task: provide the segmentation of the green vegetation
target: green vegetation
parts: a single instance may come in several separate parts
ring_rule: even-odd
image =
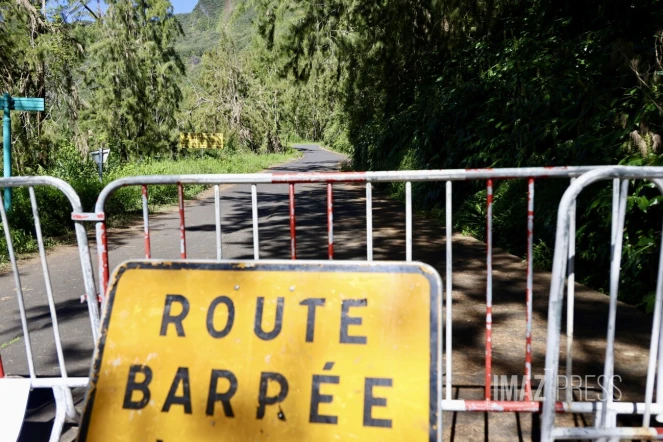
[[[14,112],[12,122],[14,175],[54,175],[71,184],[79,195],[86,210],[91,210],[103,186],[112,180],[128,175],[255,172],[293,157],[294,153],[276,136],[259,132],[267,126],[257,111],[269,117],[270,102],[251,113],[242,112],[238,117],[242,123],[235,132],[226,122],[230,114],[224,109],[216,109],[216,115],[194,113],[197,120],[190,118],[191,110],[182,105],[191,102],[196,90],[187,78],[184,59],[198,50],[184,51],[188,38],[208,50],[220,47],[219,34],[214,34],[218,20],[222,17],[223,2],[203,1],[186,17],[176,17],[168,0],[106,0],[107,9],[102,13],[86,7],[83,2],[15,0],[0,0],[0,83],[2,91],[15,96],[45,97],[47,112],[36,114]],[[63,195],[53,189],[41,188],[37,192],[43,231],[48,243],[71,234],[70,207]],[[13,243],[18,254],[36,251],[31,209],[27,189],[16,189],[10,216]],[[223,152],[182,152],[176,143],[180,131],[203,132],[225,132],[226,143]],[[108,203],[108,209],[115,217],[111,222],[129,217],[140,209],[140,188],[128,188],[117,191]],[[97,170],[87,154],[102,145],[111,148],[110,162],[102,183],[98,183]],[[177,201],[176,187],[156,187],[150,189],[151,208]],[[205,65],[200,77],[210,89],[221,89],[212,67]],[[202,190],[203,186],[186,186],[185,197],[192,198]],[[7,260],[4,236],[0,240],[0,263]],[[235,136],[247,127],[251,127],[250,137]],[[265,79],[264,75],[250,79],[254,84]],[[192,32],[188,37],[183,34],[183,27]],[[263,100],[265,93],[251,95]],[[197,78],[192,68],[188,78]],[[206,119],[212,115],[213,127]]]
[[[182,27],[184,34],[176,42],[175,46],[179,54],[183,57],[191,57],[197,60],[205,52],[216,45],[220,36],[216,29],[223,10],[224,2],[219,0],[199,0],[191,13],[185,14],[177,14],[176,16]]]
[[[201,0],[191,14],[174,15],[168,0],[111,0],[106,14],[94,16],[76,3],[48,2],[46,19],[37,0],[0,1],[0,52],[3,56],[0,73],[3,89],[15,95],[46,96],[49,112],[44,115],[22,115],[14,122],[16,153],[15,169],[23,174],[51,172],[59,151],[73,144],[82,157],[103,142],[115,148],[123,162],[143,162],[152,155],[173,156],[178,132],[223,132],[231,150],[278,153],[293,139],[311,139],[351,154],[356,170],[505,167],[608,164],[661,165],[663,98],[663,10],[660,0],[553,0],[507,0],[483,2],[472,0],[391,0],[380,2],[361,0]],[[628,201],[633,209],[627,219],[623,267],[623,300],[637,304],[646,302],[654,287],[660,237],[661,199],[652,187],[639,183]],[[605,288],[610,249],[610,191],[598,186],[585,192],[579,204],[577,273],[580,280],[596,288]],[[493,236],[496,244],[518,254],[524,254],[525,183],[515,181],[496,183]],[[536,185],[535,209],[536,261],[542,269],[550,265],[557,204],[567,184],[561,180],[540,180]],[[460,183],[454,186],[455,228],[479,238],[484,237],[485,183]],[[436,213],[444,197],[443,184],[416,184],[413,189],[418,208]],[[387,189],[400,196],[402,185]]]
[[[176,144],[176,114],[183,96],[179,84],[184,73],[184,66],[173,46],[175,39],[182,31],[173,14],[170,2],[165,0],[153,1],[140,0],[136,1],[117,0],[110,2],[107,12],[94,30],[85,63],[87,85],[85,92],[94,106],[83,109],[80,130],[87,133],[87,142],[93,145],[103,143],[127,160],[132,155],[148,156],[165,151]]]
[[[208,0],[199,3],[190,15],[180,16],[185,32],[189,27],[192,36],[204,31],[206,25],[191,25],[195,17],[200,17],[202,9],[213,11],[208,17],[219,16],[214,32],[218,34],[217,43],[206,47],[204,53],[189,58],[189,70],[184,88],[184,99],[178,126],[188,131],[224,132],[228,141],[232,144],[259,151],[278,152],[289,142],[302,138],[320,140],[325,123],[333,107],[325,82],[294,82],[285,73],[280,56],[259,33],[261,25],[255,20],[260,13],[251,1]],[[195,48],[189,44],[186,36],[177,45],[189,45],[182,49],[188,54],[195,53]]]
[[[36,115],[18,112],[12,120],[15,174],[32,174],[51,167],[60,150],[73,143],[83,157],[103,143],[126,161],[153,155],[158,152],[176,151],[177,124],[176,119],[182,97],[179,85],[184,75],[184,66],[172,45],[181,31],[168,0],[110,0],[104,16],[83,15],[79,8],[58,2],[46,2],[47,8],[41,11],[41,2],[0,0],[0,51],[3,55],[0,77],[1,89],[15,96],[45,97],[47,111]]]
[[[283,74],[304,88],[320,87],[331,105],[322,120],[322,139],[335,149],[351,152],[356,170],[505,167],[613,164],[661,164],[663,48],[663,9],[659,0],[575,1],[512,0],[481,2],[462,0],[385,1],[334,0],[322,2],[256,0],[258,27],[267,45],[278,58]],[[628,203],[633,209],[627,219],[623,262],[622,299],[634,303],[647,302],[654,287],[660,240],[661,198],[651,186],[638,185]],[[611,192],[597,187],[586,191],[579,203],[577,274],[580,280],[596,288],[607,288]],[[526,187],[522,181],[499,182],[495,188],[494,242],[517,254],[524,254]],[[544,268],[550,263],[558,201],[568,182],[541,179],[536,185],[535,210],[536,260]],[[483,240],[485,229],[485,183],[459,183],[454,186],[455,228]],[[436,212],[444,197],[444,185],[417,184],[413,188],[416,203],[423,209]],[[403,186],[393,186],[392,193],[399,195]]]

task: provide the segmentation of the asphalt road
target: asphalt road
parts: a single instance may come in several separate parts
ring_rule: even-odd
[[[454,395],[468,399],[481,399],[484,370],[485,290],[485,244],[457,233],[453,237],[454,248],[453,269],[453,352]],[[496,375],[518,375],[524,371],[525,325],[525,265],[522,259],[495,249],[493,259],[493,370]],[[59,247],[48,254],[69,376],[88,375],[93,346],[86,306],[78,301],[83,289],[77,251],[74,247]],[[574,357],[577,374],[601,374],[608,304],[606,296],[578,285],[576,289],[576,334]],[[537,439],[538,418],[527,414],[495,413],[485,417],[482,413],[449,413],[445,418],[445,440],[479,440],[504,441]],[[621,388],[626,400],[632,391],[642,391],[651,319],[634,308],[620,304],[617,322],[616,371],[622,378]],[[20,266],[36,367],[39,375],[58,375],[52,331],[39,260],[26,260]],[[334,227],[335,259],[366,259],[365,191],[363,184],[334,186]],[[326,188],[324,184],[296,186],[297,254],[300,259],[327,259]],[[258,185],[260,258],[290,258],[290,248],[287,185]],[[223,258],[253,259],[250,185],[222,187]],[[374,259],[405,260],[405,221],[403,204],[385,196],[388,192],[376,186],[373,203]],[[19,320],[12,273],[0,275],[0,352],[6,371],[11,374],[27,375],[27,367]],[[188,258],[216,258],[214,195],[209,191],[186,204],[186,238]],[[445,231],[439,223],[421,216],[414,216],[413,258],[433,265],[444,277]],[[548,292],[551,274],[537,271],[534,278],[533,375],[543,375]],[[150,216],[152,236],[152,256],[156,258],[179,258],[179,217],[176,209]],[[109,252],[111,269],[124,260],[144,256],[142,223],[132,228],[110,231]],[[304,157],[271,169],[280,172],[328,171],[337,169],[344,156],[309,145],[299,145]],[[30,418],[37,422],[50,419],[48,412],[40,412]],[[91,229],[91,250],[95,251],[93,233]]]
[[[87,376],[93,345],[86,305],[80,303],[80,296],[85,293],[77,248],[72,246],[56,248],[47,254],[68,373],[71,376]],[[37,258],[19,262],[20,271],[37,376],[59,375],[41,263]],[[251,190],[249,185],[222,186],[221,192],[223,257],[227,259],[253,259],[253,245],[251,207]],[[260,258],[290,258],[288,185],[258,185]],[[322,185],[298,185],[296,189],[298,256],[305,259],[326,258],[326,187]],[[0,354],[7,374],[28,375],[28,368],[12,272],[8,271],[0,276]],[[207,191],[196,200],[186,202],[185,210],[187,258],[216,259],[215,213],[213,192]],[[179,227],[179,215],[176,209],[150,216],[151,246],[153,258],[176,259],[180,258]],[[108,234],[110,267],[112,269],[125,260],[144,257],[144,242],[141,222],[129,229],[111,230]],[[321,149],[315,145],[298,145],[303,157],[269,170],[279,172],[327,171],[337,169],[343,155]],[[96,247],[93,228],[90,228],[90,243],[96,275]]]

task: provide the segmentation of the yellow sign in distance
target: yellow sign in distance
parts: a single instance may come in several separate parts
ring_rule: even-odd
[[[197,148],[204,149],[208,148],[215,149],[223,149],[224,140],[223,137],[223,133],[180,133],[180,146],[183,148]]]
[[[134,261],[123,264],[115,271],[102,323],[102,335],[96,351],[79,439],[83,441],[317,441],[340,440],[377,441],[441,441],[441,299],[439,275],[431,267],[418,263],[379,263],[264,261],[258,262],[202,262]]]

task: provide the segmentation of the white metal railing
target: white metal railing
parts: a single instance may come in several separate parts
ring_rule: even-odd
[[[656,440],[663,440],[663,429],[651,427],[651,414],[660,414],[663,410],[663,334],[661,332],[661,315],[663,307],[663,242],[661,245],[654,311],[648,361],[644,401],[626,404],[613,401],[614,387],[615,335],[622,248],[629,182],[633,180],[649,180],[663,194],[663,167],[622,167],[616,166],[591,171],[574,180],[561,199],[558,213],[548,314],[547,347],[545,370],[545,399],[542,412],[542,442],[558,439],[584,439],[614,441],[625,438]],[[558,381],[562,314],[565,282],[570,287],[574,279],[567,277],[570,252],[575,254],[574,221],[576,200],[581,191],[591,184],[601,180],[613,180],[611,245],[612,249],[609,278],[610,284],[610,296],[603,375],[607,385],[603,386],[600,403],[596,404],[594,428],[568,428],[555,426],[555,403]],[[617,427],[617,414],[631,414],[642,415],[642,425],[638,427]],[[653,397],[655,382],[657,387],[656,398]]]
[[[663,378],[663,334],[661,330],[663,266],[659,270],[656,305],[644,400],[640,402],[614,402],[608,399],[602,402],[573,401],[572,389],[566,388],[565,400],[556,402],[563,292],[567,286],[566,357],[565,365],[567,377],[573,374],[574,304],[575,210],[577,194],[589,184],[599,180],[613,179],[613,216],[609,324],[606,340],[608,345],[604,374],[614,373],[614,330],[621,244],[629,179],[651,179],[662,192],[663,168],[602,166],[598,167],[571,167],[340,173],[293,173],[277,174],[141,176],[116,180],[104,188],[98,199],[94,213],[83,213],[78,197],[70,186],[60,180],[47,177],[21,177],[0,180],[0,187],[36,186],[43,185],[57,187],[71,202],[93,334],[97,338],[99,313],[93,274],[83,222],[96,222],[99,269],[99,301],[103,302],[109,274],[106,202],[115,190],[127,186],[140,186],[143,212],[144,258],[152,259],[149,216],[149,185],[177,185],[179,201],[179,244],[181,259],[187,258],[185,211],[182,186],[189,184],[204,184],[214,186],[216,250],[216,259],[224,259],[221,219],[222,196],[219,188],[221,184],[250,184],[250,196],[254,259],[260,259],[258,200],[258,184],[288,184],[290,236],[290,258],[297,259],[296,222],[296,185],[316,183],[326,186],[327,241],[328,259],[334,259],[334,185],[352,183],[365,186],[366,232],[366,261],[373,261],[373,182],[405,182],[405,251],[407,261],[417,258],[413,253],[412,182],[443,182],[445,186],[446,239],[445,252],[445,362],[443,411],[543,412],[542,440],[591,437],[612,439],[620,437],[662,438],[649,424],[651,415],[663,414],[663,383],[656,383],[656,400],[653,399],[654,380]],[[493,190],[496,180],[518,179],[527,181],[527,213],[523,214],[527,227],[523,233],[527,254],[525,303],[524,368],[524,400],[501,401],[492,394],[492,268]],[[486,185],[486,266],[485,373],[484,396],[482,400],[454,399],[452,395],[453,374],[453,321],[452,202],[453,181],[483,180]],[[571,184],[560,203],[550,299],[546,362],[546,402],[537,401],[532,394],[532,335],[534,208],[535,184],[542,179],[569,179]],[[6,236],[16,285],[33,388],[54,388],[61,421],[74,414],[69,388],[86,384],[88,378],[68,378],[64,369],[59,378],[36,378],[32,361],[27,320],[22,303],[20,277],[10,237]],[[52,305],[52,294],[34,190],[30,190],[36,229],[60,366],[64,368],[61,343],[58,335],[57,316]],[[596,413],[598,428],[558,428],[553,425],[555,412]],[[616,415],[624,413],[643,414],[643,426],[639,428],[617,428]],[[6,213],[0,207],[5,234],[10,235]]]
[[[14,281],[22,333],[22,339],[24,343],[30,382],[30,388],[48,388],[53,390],[56,408],[55,420],[49,440],[58,442],[65,420],[77,421],[78,415],[74,407],[71,388],[88,386],[88,378],[72,378],[68,376],[51,280],[42,232],[38,204],[34,187],[45,186],[57,189],[68,199],[72,209],[72,218],[76,220],[78,214],[83,212],[79,197],[70,185],[59,179],[48,177],[14,177],[12,178],[0,178],[0,187],[7,188],[28,187],[36,236],[44,281],[46,298],[44,301],[49,309],[57,360],[60,376],[38,377],[31,338],[29,321],[26,311],[24,293],[17,259],[14,250],[8,216],[0,195],[0,214]],[[99,331],[99,312],[94,277],[85,228],[79,221],[74,221],[83,281],[85,289],[92,336],[95,342]],[[11,370],[5,372],[0,354],[0,383],[10,380]],[[0,398],[0,401],[11,401],[13,398]]]
[[[186,259],[186,231],[182,187],[187,184],[204,184],[214,186],[217,259],[222,259],[221,212],[222,200],[218,185],[242,184],[251,186],[250,200],[253,235],[253,259],[260,259],[258,200],[257,185],[288,184],[291,259],[297,258],[295,192],[297,184],[318,184],[326,186],[327,238],[328,259],[334,259],[334,185],[346,183],[364,185],[366,193],[366,260],[371,261],[373,257],[373,206],[372,183],[405,182],[405,253],[407,262],[413,259],[412,194],[412,182],[445,182],[446,200],[446,258],[445,394],[442,404],[443,409],[449,411],[540,411],[540,402],[532,401],[531,344],[532,335],[533,239],[534,201],[535,181],[546,179],[572,179],[595,169],[602,169],[608,166],[584,167],[547,167],[492,169],[426,170],[412,171],[301,173],[275,173],[208,175],[137,176],[119,179],[107,185],[98,198],[94,214],[89,214],[89,220],[97,221],[97,234],[100,293],[105,293],[109,277],[109,266],[105,207],[109,197],[118,189],[129,186],[141,186],[144,222],[145,258],[152,258],[149,229],[147,187],[155,185],[178,185],[180,228],[180,257]],[[528,203],[526,215],[527,229],[522,235],[527,244],[527,269],[526,312],[523,319],[527,330],[524,339],[525,361],[524,372],[526,401],[498,401],[492,398],[491,388],[492,368],[492,235],[493,188],[496,180],[526,180]],[[486,222],[487,242],[486,263],[487,275],[486,279],[485,372],[484,399],[478,401],[452,398],[453,373],[452,368],[452,282],[453,278],[452,255],[452,182],[485,180],[487,192],[487,215]],[[569,331],[573,326],[572,310],[568,323]]]

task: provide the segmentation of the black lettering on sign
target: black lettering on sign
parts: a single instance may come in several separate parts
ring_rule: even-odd
[[[267,405],[273,405],[282,402],[287,396],[289,388],[287,380],[283,375],[273,372],[262,372],[260,380],[257,415],[257,419],[263,419]],[[276,396],[268,397],[267,396],[269,381],[274,381],[278,383],[280,388],[279,392]],[[278,412],[282,413],[280,407]]]
[[[264,297],[258,297],[255,317],[254,330],[256,336],[263,340],[271,340],[278,336],[281,330],[283,317],[284,297],[277,297],[277,308],[274,329],[270,332],[265,332],[262,327],[262,323],[264,304]]]
[[[234,396],[238,388],[238,384],[236,376],[230,371],[213,369],[211,373],[210,386],[208,396],[206,413],[209,417],[214,415],[215,402],[220,401],[222,404],[224,412],[226,417],[235,417],[229,400]],[[224,378],[228,380],[229,384],[228,390],[224,393],[217,392],[218,382],[219,378]]]
[[[182,405],[186,414],[192,414],[189,374],[189,371],[187,367],[179,367],[174,378],[162,409],[162,412],[169,412],[171,405]],[[177,396],[176,394],[181,382],[183,391],[182,396]]]
[[[123,404],[123,409],[132,409],[136,410],[144,408],[150,400],[151,393],[150,395],[149,385],[152,380],[153,373],[150,367],[146,365],[131,365],[129,371]],[[133,391],[138,391],[142,393],[141,399],[137,401],[132,401]],[[136,376],[140,372],[144,377],[141,382],[137,382]]]
[[[226,296],[219,296],[212,301],[208,310],[206,323],[208,332],[213,338],[223,338],[230,332],[234,323],[235,313],[235,309],[234,304],[231,299]],[[225,304],[227,309],[228,315],[225,327],[220,330],[215,329],[214,324],[214,316],[216,308],[219,304]]]
[[[182,323],[189,311],[190,307],[188,299],[182,295],[176,294],[168,294],[166,297],[160,332],[160,336],[166,336],[169,323],[170,324],[174,324],[178,337],[184,337],[185,335],[184,328]],[[172,304],[176,302],[180,304],[182,307],[181,313],[177,315],[171,315]]]
[[[315,322],[315,318],[316,306],[325,306],[325,299],[321,298],[309,298],[300,302],[300,305],[304,305],[308,306],[307,320],[306,337],[306,342],[313,342],[314,336]]]
[[[362,318],[354,317],[349,317],[349,309],[352,307],[363,307],[367,306],[367,299],[348,299],[342,301],[341,327],[340,328],[340,343],[359,344],[366,344],[368,339],[364,336],[350,336],[348,333],[348,327],[351,325],[362,325]]]
[[[320,403],[331,403],[333,400],[333,395],[320,394],[320,388],[321,384],[339,384],[340,379],[339,376],[317,375],[313,375],[309,422],[314,423],[318,423],[337,424],[338,416],[324,415],[320,415],[318,409]]]
[[[377,386],[386,387],[392,387],[392,378],[366,378],[365,381],[364,404],[363,417],[363,426],[390,428],[392,427],[392,423],[391,419],[377,419],[372,417],[372,407],[377,406],[385,407],[388,404],[386,398],[373,397],[373,387]]]

